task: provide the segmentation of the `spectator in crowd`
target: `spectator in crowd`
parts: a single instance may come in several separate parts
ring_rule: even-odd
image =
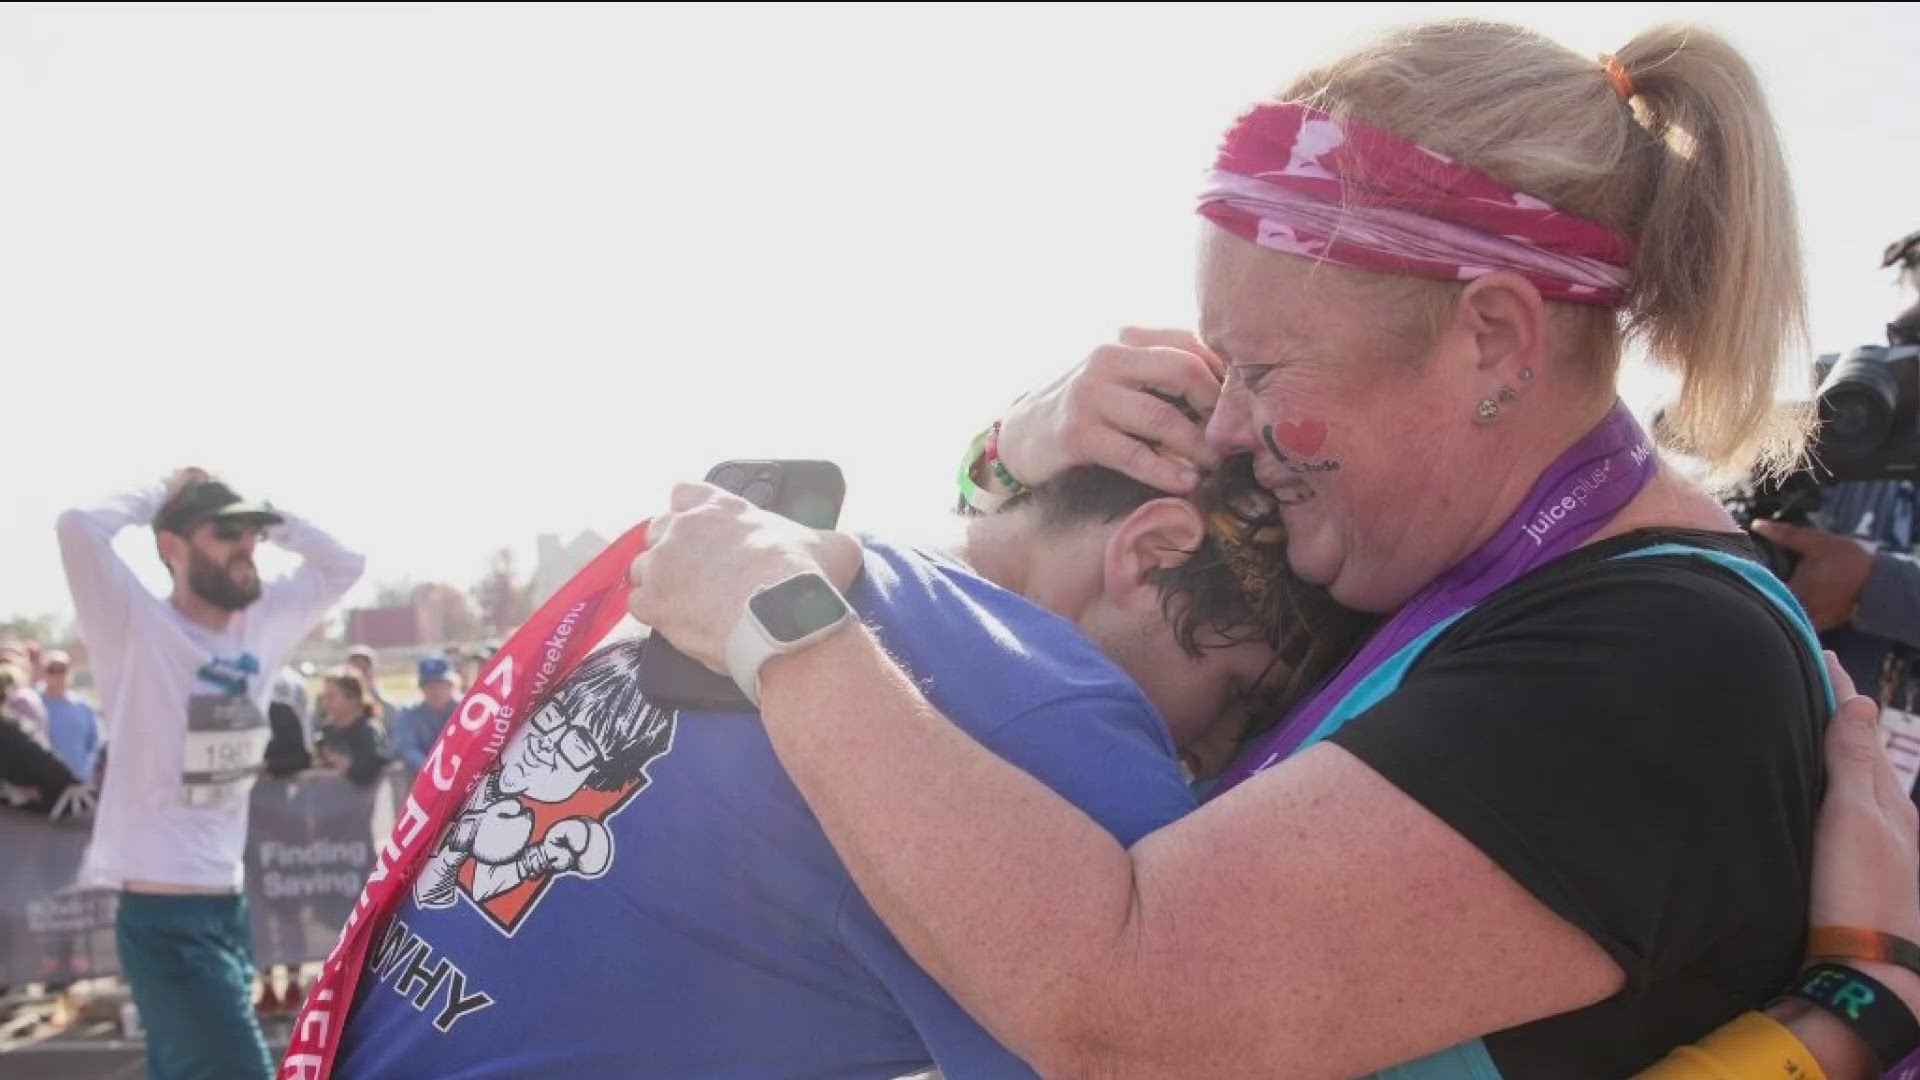
[[[11,704],[0,704],[0,803],[38,813],[46,813],[52,818],[91,813],[94,807],[94,794],[41,739],[37,739],[15,715]],[[24,665],[0,661],[0,702],[6,702],[29,676]]]
[[[315,673],[313,666],[309,661],[298,668],[292,664],[283,665],[273,684],[273,700],[282,702],[293,709],[302,722],[306,723],[313,714],[307,682]],[[312,727],[304,729],[302,741],[303,745],[310,740],[313,733]]]
[[[46,745],[44,726],[35,722],[31,713],[21,705],[21,700],[16,696],[16,689],[29,681],[31,676],[26,665],[11,658],[0,659],[0,721],[6,722],[41,744]]]
[[[71,657],[63,650],[51,650],[45,656],[43,665],[44,681],[42,696],[48,723],[47,733],[50,748],[82,783],[92,783],[100,744],[99,725],[92,705],[70,695]]]
[[[356,784],[367,787],[377,780],[390,760],[385,732],[380,719],[380,708],[364,678],[354,667],[343,666],[330,671],[325,677],[319,699],[319,710],[324,722],[314,740],[315,770],[343,775]]]
[[[264,756],[265,771],[270,775],[282,778],[293,776],[312,767],[312,758],[308,748],[310,738],[305,726],[308,696],[304,678],[291,666],[284,666],[273,684],[268,710],[268,717],[271,734]]]
[[[458,700],[452,667],[444,657],[427,655],[418,662],[418,680],[423,699],[393,716],[389,730],[394,755],[416,773],[421,768],[427,754],[457,706]]]
[[[264,1039],[250,1006],[253,961],[247,904],[241,885],[250,791],[267,743],[270,674],[361,575],[365,560],[315,527],[264,503],[247,500],[200,469],[184,468],[161,482],[59,516],[56,532],[82,635],[88,646],[113,751],[82,880],[119,888],[116,939],[120,963],[148,1033],[147,1070],[152,1080],[198,1077],[265,1080],[272,1072]],[[114,550],[113,539],[124,527],[152,525],[156,548],[171,577],[170,595],[154,597]],[[255,544],[263,535],[303,558],[292,575],[263,584],[254,562]]]
[[[446,651],[458,677],[460,687],[472,687],[478,679],[480,672],[486,663],[499,648],[499,643],[479,643],[464,648],[458,647],[449,647]]]
[[[443,657],[448,662],[450,669],[464,677],[467,673],[465,668],[466,658],[466,650],[458,645],[447,645],[443,651]],[[468,682],[463,685],[472,685]]]
[[[347,655],[347,664],[361,675],[365,685],[372,695],[372,701],[379,707],[379,714],[382,719],[392,717],[397,711],[379,690],[377,672],[377,655],[369,646],[358,645],[351,648]]]
[[[35,690],[35,667],[32,651],[27,643],[16,641],[0,642],[0,664],[12,665],[16,670],[10,682],[14,687],[0,702],[7,716],[32,738],[43,746],[48,745],[46,709],[42,698]]]

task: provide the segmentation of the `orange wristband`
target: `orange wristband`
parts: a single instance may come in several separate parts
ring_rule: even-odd
[[[1813,927],[1808,934],[1807,960],[1858,960],[1891,963],[1920,975],[1920,946],[1904,938],[1878,931],[1841,927]]]

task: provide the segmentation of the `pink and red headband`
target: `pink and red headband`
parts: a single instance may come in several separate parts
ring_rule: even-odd
[[[1203,216],[1236,235],[1270,249],[1372,271],[1466,281],[1501,269],[1529,278],[1546,299],[1608,307],[1625,303],[1632,243],[1607,227],[1570,215],[1445,156],[1363,123],[1337,121],[1324,112],[1296,103],[1259,105],[1240,118],[1227,136],[1198,209]]]

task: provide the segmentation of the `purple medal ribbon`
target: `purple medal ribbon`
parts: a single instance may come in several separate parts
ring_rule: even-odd
[[[1606,418],[1547,467],[1510,518],[1478,549],[1416,593],[1327,684],[1276,728],[1245,748],[1209,794],[1212,798],[1294,753],[1363,679],[1432,627],[1474,606],[1519,577],[1579,547],[1635,497],[1656,472],[1658,462],[1652,444],[1625,406],[1617,400]]]

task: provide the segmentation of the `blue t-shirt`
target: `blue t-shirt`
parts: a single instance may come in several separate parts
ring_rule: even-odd
[[[74,698],[43,695],[48,724],[48,739],[52,750],[68,767],[80,782],[91,782],[100,743],[98,724],[94,711],[88,703]]]
[[[608,647],[583,664],[520,729],[452,825],[369,954],[338,1059],[341,1078],[455,1077],[892,1078],[938,1064],[950,1078],[1031,1076],[906,955],[865,902],[776,758],[756,715],[679,715],[647,705],[634,687],[637,642]],[[848,595],[855,609],[955,724],[1074,803],[1128,844],[1192,809],[1167,728],[1137,687],[1073,625],[943,557],[869,540],[863,575]]]
[[[395,755],[411,769],[417,771],[422,768],[427,754],[457,707],[457,698],[438,711],[424,700],[393,714],[387,724],[390,747]]]

